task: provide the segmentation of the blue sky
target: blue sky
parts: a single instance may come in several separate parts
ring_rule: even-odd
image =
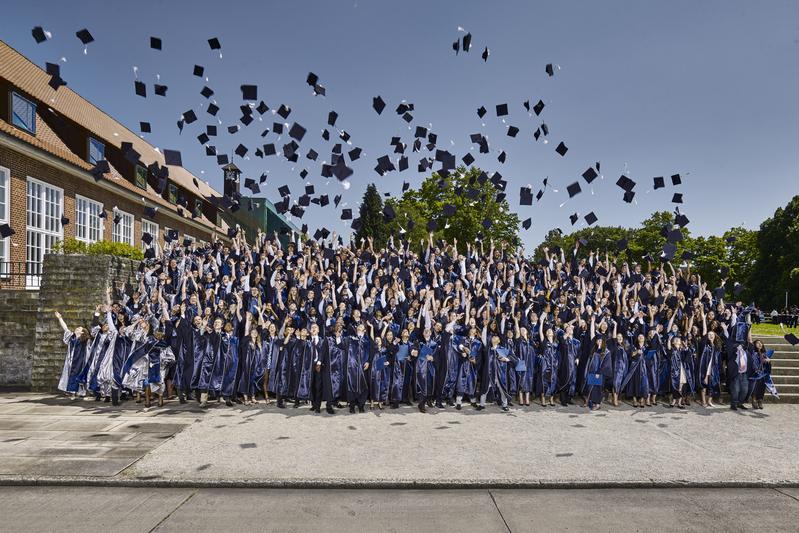
[[[218,148],[230,153],[240,142],[250,147],[250,159],[233,158],[247,176],[270,175],[264,191],[271,200],[278,200],[277,188],[285,182],[298,197],[304,186],[298,172],[306,167],[318,193],[343,194],[348,207],[356,207],[367,184],[374,181],[382,192],[398,195],[403,181],[421,183],[414,156],[409,170],[380,177],[372,170],[379,155],[391,154],[390,137],[398,134],[411,143],[414,131],[392,111],[403,99],[415,104],[414,125],[432,126],[440,147],[461,157],[470,150],[469,134],[479,132],[488,136],[493,153],[476,160],[485,171],[499,171],[507,180],[511,207],[523,218],[532,217],[533,227],[521,235],[529,249],[552,227],[569,228],[569,214],[595,212],[601,224],[634,226],[655,210],[672,209],[671,194],[682,191],[693,234],[718,234],[734,224],[753,228],[799,191],[799,3],[790,1],[593,1],[573,2],[416,0],[400,2],[357,0],[187,2],[142,0],[135,2],[62,2],[40,1],[12,2],[0,20],[0,37],[39,65],[64,59],[61,75],[75,90],[136,132],[140,120],[152,122],[153,132],[144,138],[158,147],[182,150],[184,166],[221,191],[221,172],[195,138],[212,121],[199,90],[207,83],[222,111]],[[339,113],[338,123],[364,151],[348,189],[319,175],[319,166],[301,157],[296,165],[274,156],[263,160],[251,155],[259,142],[289,142],[271,132],[264,141],[259,134],[275,120],[270,113],[231,137],[223,129],[239,121],[240,84],[258,84],[260,97],[275,110],[282,102],[294,108],[288,122],[297,121],[308,129],[301,151],[313,148],[328,160],[331,146],[320,138],[330,109]],[[604,177],[565,204],[565,187],[598,160]],[[309,209],[301,223],[345,230],[333,205]],[[532,207],[518,206],[518,188],[530,183],[536,191],[546,176],[553,187]],[[151,93],[157,76],[169,87],[168,98],[134,96],[134,65]],[[635,204],[624,204],[616,180],[624,172],[638,182]],[[461,26],[473,34],[472,52],[455,56],[451,49]],[[683,186],[652,191],[652,176],[683,175]],[[304,80],[312,70],[327,89],[327,98],[314,96]],[[192,108],[200,118],[180,135],[175,124],[181,113]],[[533,141],[532,133],[543,119],[550,127],[550,144]],[[29,31],[39,24],[52,33],[52,39],[37,46]],[[96,37],[86,53],[74,33],[85,27]],[[521,104],[526,100],[547,104],[541,117],[530,116]],[[389,105],[380,117],[372,110],[372,98],[379,94]],[[510,105],[505,124],[494,115],[495,104]],[[205,65],[208,81],[192,76],[193,64]],[[223,58],[207,46],[209,37],[220,38]],[[163,52],[149,49],[149,36],[163,38]],[[570,149],[564,158],[553,149],[563,139]],[[548,62],[561,67],[551,79],[543,71]],[[521,128],[516,139],[504,135],[508,124]],[[475,111],[482,104],[490,111],[481,121]],[[485,45],[492,51],[486,64],[479,57]],[[495,159],[501,150],[508,152],[505,165]]]

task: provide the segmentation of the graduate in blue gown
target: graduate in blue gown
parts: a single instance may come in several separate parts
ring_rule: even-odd
[[[290,395],[294,400],[294,408],[299,407],[300,403],[310,401],[311,397],[311,380],[313,369],[311,347],[307,341],[308,337],[308,330],[303,327],[297,330],[297,342],[295,343],[290,355]]]
[[[69,329],[59,312],[55,310],[55,315],[64,332],[63,340],[67,347],[67,350],[58,388],[74,398],[79,394],[84,395],[86,389],[87,359],[89,340],[89,332],[85,327],[79,326],[73,331]]]
[[[499,334],[492,334],[489,346],[483,350],[483,361],[480,379],[480,397],[476,410],[484,410],[488,399],[500,404],[503,411],[509,411],[508,403],[509,395],[507,388],[507,368],[511,361],[508,350],[501,346]]]
[[[699,351],[699,356],[695,379],[696,385],[699,389],[701,402],[704,407],[714,407],[713,400],[718,400],[720,396],[720,360],[723,354],[724,345],[722,339],[715,332],[711,331],[705,334],[700,344]]]
[[[402,329],[399,339],[395,339],[388,345],[390,368],[390,374],[388,398],[391,409],[397,409],[400,403],[406,401],[407,392],[406,385],[406,371],[409,364],[411,346],[409,342],[409,335],[406,329]]]
[[[239,365],[241,370],[239,375],[238,388],[238,392],[243,398],[244,405],[249,405],[257,403],[255,396],[262,379],[259,375],[259,371],[262,367],[264,344],[261,339],[259,328],[254,322],[252,313],[248,311],[245,314],[245,336],[241,343]]]
[[[537,359],[535,373],[535,393],[540,399],[541,407],[551,406],[555,406],[554,399],[554,395],[557,389],[559,360],[560,360],[559,344],[555,336],[554,330],[550,327],[544,327],[545,316],[542,312],[539,323],[539,337],[540,345],[537,354]]]
[[[89,348],[88,356],[89,360],[86,378],[86,386],[88,391],[94,395],[95,401],[99,401],[103,398],[97,381],[97,377],[104,358],[107,354],[111,345],[112,338],[109,334],[110,327],[109,325],[113,320],[111,313],[107,306],[102,306],[101,311],[103,314],[101,318],[98,318],[100,325],[94,327],[92,331],[92,339]]]
[[[329,356],[329,371],[325,376],[324,387],[328,390],[331,401],[334,407],[341,408],[341,401],[346,399],[346,390],[345,381],[346,370],[345,366],[348,350],[348,340],[343,333],[343,324],[339,321],[333,328],[331,335],[327,339],[327,344]]]
[[[418,408],[420,412],[426,412],[426,406],[434,393],[436,371],[435,362],[437,353],[440,348],[439,344],[432,338],[432,330],[429,328],[425,328],[422,334],[422,338],[415,350],[412,350],[412,356],[415,357],[415,374]]]
[[[389,349],[384,343],[384,338],[377,335],[374,339],[374,350],[373,363],[370,370],[370,382],[369,393],[370,409],[378,408],[382,410],[385,403],[386,405],[388,398],[388,392],[391,374]],[[390,330],[385,333],[390,338],[386,338],[385,342],[390,343],[393,338],[393,334]]]
[[[557,376],[557,387],[559,394],[559,398],[561,405],[565,407],[572,403],[571,400],[575,393],[577,379],[576,378],[576,372],[579,364],[579,360],[581,352],[581,342],[574,337],[574,328],[572,324],[567,324],[558,341],[559,351],[559,356]]]
[[[691,363],[691,355],[689,350],[685,346],[681,337],[675,336],[669,340],[669,380],[672,398],[669,407],[677,407],[681,409],[685,409],[684,398],[692,393],[691,389],[693,366]]]
[[[369,391],[369,369],[371,365],[373,356],[373,344],[371,340],[366,334],[364,324],[360,321],[356,327],[356,335],[349,338],[346,363],[347,387],[347,397],[350,413],[355,413],[356,407],[360,413],[365,412],[365,405]]]
[[[536,360],[536,354],[535,345],[529,334],[529,330],[525,327],[519,327],[518,316],[514,321],[517,336],[516,341],[516,348],[515,352],[518,360],[516,368],[517,384],[520,405],[526,406],[530,406],[530,396],[534,389],[534,383]]]
[[[229,352],[231,348],[231,336],[224,329],[223,320],[215,317],[211,331],[203,333],[202,352],[202,357],[197,388],[200,392],[200,408],[207,408],[209,397],[212,393],[217,400],[221,399],[223,384],[226,378],[226,371],[227,363],[230,357]],[[232,405],[228,397],[225,402]]]
[[[270,388],[275,361],[277,360],[280,343],[280,339],[277,334],[277,327],[273,322],[269,322],[261,332],[261,339],[262,343],[261,354],[261,360],[256,370],[256,376],[254,377],[261,386],[266,404],[270,404],[269,395],[270,391],[274,393],[273,388]]]
[[[476,389],[478,378],[479,362],[483,349],[483,344],[477,336],[477,329],[473,326],[470,327],[468,337],[462,338],[457,348],[459,356],[458,374],[456,384],[456,409],[460,411],[464,397],[470,402],[476,402]]]
[[[290,395],[291,355],[294,345],[297,340],[294,336],[294,329],[289,321],[284,327],[283,337],[279,339],[278,344],[277,357],[273,358],[273,374],[270,378],[270,391],[274,393],[277,401],[276,404],[278,408],[285,408],[285,399]]]
[[[773,350],[766,350],[761,340],[757,339],[752,343],[747,344],[748,365],[747,370],[749,377],[749,391],[751,404],[753,409],[763,409],[762,401],[767,390],[773,397],[780,398],[771,376],[771,358],[773,355]]]
[[[628,398],[632,398],[632,403],[633,407],[644,408],[644,401],[649,402],[649,387],[648,374],[646,364],[646,339],[643,333],[639,333],[634,340],[634,343],[630,350],[629,367],[626,375],[621,385],[621,389]]]
[[[612,362],[612,404],[617,407],[619,404],[619,398],[623,391],[622,384],[628,372],[629,361],[626,343],[626,340],[621,333],[616,333],[617,325],[614,323],[614,336],[608,343],[609,350],[611,354]]]
[[[594,343],[594,348],[586,366],[586,375],[584,383],[584,395],[587,400],[588,407],[592,410],[597,410],[600,408],[604,393],[605,384],[612,379],[613,374],[612,365],[612,359],[609,351],[606,346],[606,341],[604,337],[597,336]]]

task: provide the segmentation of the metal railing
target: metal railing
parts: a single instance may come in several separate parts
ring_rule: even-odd
[[[42,265],[39,263],[18,261],[2,261],[0,264],[0,290],[5,289],[39,289],[42,277]]]

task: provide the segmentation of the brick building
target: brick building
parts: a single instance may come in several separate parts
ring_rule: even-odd
[[[87,242],[110,240],[140,246],[143,231],[155,235],[162,246],[167,230],[176,230],[181,240],[187,237],[202,242],[210,241],[214,236],[226,239],[227,225],[223,219],[216,199],[222,195],[182,167],[170,166],[166,183],[147,168],[154,163],[165,166],[164,156],[152,146],[66,86],[51,88],[51,76],[5,43],[0,40],[0,224],[9,224],[16,234],[0,241],[0,281],[15,266],[24,266],[28,285],[35,284],[44,256],[56,242],[66,238],[74,238]],[[110,171],[95,179],[91,172],[99,161],[108,161]],[[61,222],[62,216],[70,220],[64,226]],[[151,209],[158,208],[153,217]]]

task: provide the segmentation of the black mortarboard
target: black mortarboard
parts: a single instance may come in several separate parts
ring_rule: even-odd
[[[578,181],[575,182],[567,186],[567,191],[569,195],[570,199],[581,192],[581,187]]]
[[[210,103],[205,111],[209,114],[213,116],[216,116],[217,112],[219,111],[219,107],[216,105],[212,103]]]
[[[277,111],[277,114],[281,116],[283,119],[287,119],[291,112],[291,108],[285,105],[286,104],[281,104]]]
[[[291,193],[289,188],[288,185],[282,185],[278,190],[279,194],[283,197],[289,196]]]
[[[204,67],[200,65],[195,64],[193,68],[193,75],[198,77],[202,77],[204,74]]]
[[[35,40],[37,44],[40,44],[48,39],[47,34],[41,26],[35,26],[31,31],[32,35]]]
[[[70,221],[66,216],[62,215],[60,221],[62,226],[66,226],[69,225]]]
[[[689,222],[689,220],[685,215],[680,213],[675,218],[675,223],[681,227],[685,227]]]
[[[532,222],[531,218],[528,218],[522,222],[522,227],[526,230],[530,229]]]
[[[151,244],[153,240],[153,236],[149,233],[147,232],[143,232],[141,238],[142,242],[143,242],[147,245]]]
[[[662,258],[667,261],[671,261],[673,259],[676,252],[676,245],[669,242],[664,245],[662,254]]]
[[[349,156],[351,161],[354,161],[360,158],[362,151],[361,147],[356,147],[351,150],[348,153]]]
[[[0,224],[0,238],[6,238],[11,236],[15,234],[15,231],[13,230],[9,224]]]
[[[200,94],[206,98],[210,98],[214,93],[214,91],[208,87],[206,86],[201,90]]]
[[[694,255],[694,253],[690,251],[686,250],[681,255],[681,257],[682,259],[687,261],[693,259]]]
[[[289,136],[294,139],[301,142],[306,132],[306,128],[303,127],[299,124],[295,122],[292,125],[289,131]]]
[[[500,104],[496,105],[496,114],[498,117],[508,115],[508,107],[507,103],[502,103],[504,104]]]
[[[628,240],[626,239],[620,239],[617,243],[617,248],[619,252],[626,250],[628,247]]]
[[[675,193],[672,198],[672,202],[675,203],[682,204],[683,202],[683,195],[680,193]]]
[[[215,50],[221,49],[221,44],[218,38],[210,38],[212,39],[208,39],[208,44],[209,42],[210,49]]]
[[[427,231],[432,232],[436,230],[438,226],[435,220],[429,220],[427,223],[426,227]]]
[[[681,178],[680,174],[676,174],[671,176],[671,180],[673,185],[676,186],[681,184]]]
[[[154,37],[150,37],[150,48],[158,50],[162,50],[162,42],[161,38]]]
[[[520,205],[532,205],[533,198],[532,191],[530,187],[520,187]]]
[[[94,41],[94,39],[88,29],[83,29],[76,32],[76,35],[82,43],[82,44],[86,45]]]
[[[621,188],[626,191],[631,191],[635,187],[636,183],[628,177],[622,174],[618,180],[617,180],[616,184]]]
[[[382,98],[379,95],[375,97],[374,96],[372,105],[373,109],[378,113],[376,114],[381,114],[384,109],[386,105]]]
[[[593,167],[589,167],[582,175],[586,182],[590,184],[598,175],[596,171],[595,171]]]
[[[554,71],[553,66],[552,64],[547,64],[545,68],[545,71],[550,77],[554,75]]]
[[[140,131],[143,133],[150,133],[151,131],[151,126],[149,122],[140,122]]]
[[[799,339],[795,334],[791,333],[787,333],[784,337],[785,340],[790,344],[795,346],[795,345],[799,344]]]
[[[481,107],[477,109],[477,113],[480,118],[481,118],[485,115],[487,111],[485,107],[483,106],[481,106]]]
[[[165,97],[168,89],[168,86],[164,85],[156,84],[154,86],[154,91],[157,96],[160,96]]]
[[[654,190],[660,189],[665,187],[664,178],[662,177],[655,177],[653,178],[654,184]]]
[[[486,46],[481,56],[485,63],[486,62],[490,54],[489,50]]]
[[[329,141],[330,137],[330,134],[328,130],[326,129],[324,129],[322,133],[322,137],[324,140]]]
[[[218,165],[225,165],[229,163],[229,159],[227,154],[221,154],[217,155],[217,161]]]
[[[199,135],[197,137],[198,140],[201,145],[204,145],[209,142],[209,138],[207,134],[203,132]]]
[[[263,101],[260,101],[259,105],[256,108],[256,112],[257,110],[260,115],[262,115],[268,111],[269,109],[268,105]],[[262,136],[264,135],[263,133]]]
[[[188,110],[182,114],[183,119],[186,124],[190,124],[197,120],[197,118],[195,112],[191,109]]]
[[[305,212],[304,208],[299,205],[295,205],[291,207],[290,211],[291,215],[296,217],[301,219],[304,215],[304,211]]]
[[[119,213],[115,214],[113,218],[113,222],[115,225],[120,223],[119,222],[121,221],[122,217]]]
[[[635,196],[635,191],[625,191],[624,195],[623,196],[623,201],[627,203],[631,203],[633,200]]]
[[[515,138],[519,131],[519,128],[511,125],[512,126],[509,126],[507,131],[507,135]]]
[[[336,126],[335,125],[338,115],[335,111],[330,111],[328,115],[328,125],[332,127],[332,126]]]
[[[134,80],[134,86],[135,94],[142,97],[146,98],[147,93],[146,90],[146,84],[138,80]]]
[[[570,216],[571,225],[574,225],[577,221],[579,217],[577,213],[575,213],[571,215]]]
[[[257,92],[258,94],[258,89],[257,85],[252,85],[244,84],[240,86],[243,100],[258,100]]]
[[[533,110],[537,116],[542,112],[545,106],[544,101],[540,100],[533,106]]]
[[[156,215],[157,209],[158,208],[150,206],[146,206],[144,210],[144,214],[149,217],[153,219]]]
[[[235,154],[242,158],[246,155],[248,151],[247,147],[242,144],[239,144],[235,150]]]
[[[598,218],[593,211],[592,211],[584,217],[584,218],[586,222],[589,226],[597,222]]]
[[[462,50],[465,52],[469,52],[471,44],[472,37],[471,33],[468,33],[463,37],[462,42]]]
[[[339,194],[334,196],[334,206],[337,208],[342,198],[342,195]]]
[[[346,208],[342,210],[341,216],[341,220],[351,220],[352,218],[352,210],[348,208]]]
[[[462,159],[463,163],[469,166],[474,162],[475,158],[469,153],[467,153]]]
[[[272,130],[278,135],[282,135],[284,128],[283,124],[279,122],[275,122],[274,121]]]
[[[564,156],[568,150],[568,147],[562,142],[561,141],[557,147],[556,146],[556,151],[559,155]]]
[[[300,177],[304,179],[308,176],[308,171],[305,169],[303,169],[300,173]]]
[[[180,151],[167,149],[164,149],[164,156],[166,165],[175,166],[182,166],[182,157]]]

